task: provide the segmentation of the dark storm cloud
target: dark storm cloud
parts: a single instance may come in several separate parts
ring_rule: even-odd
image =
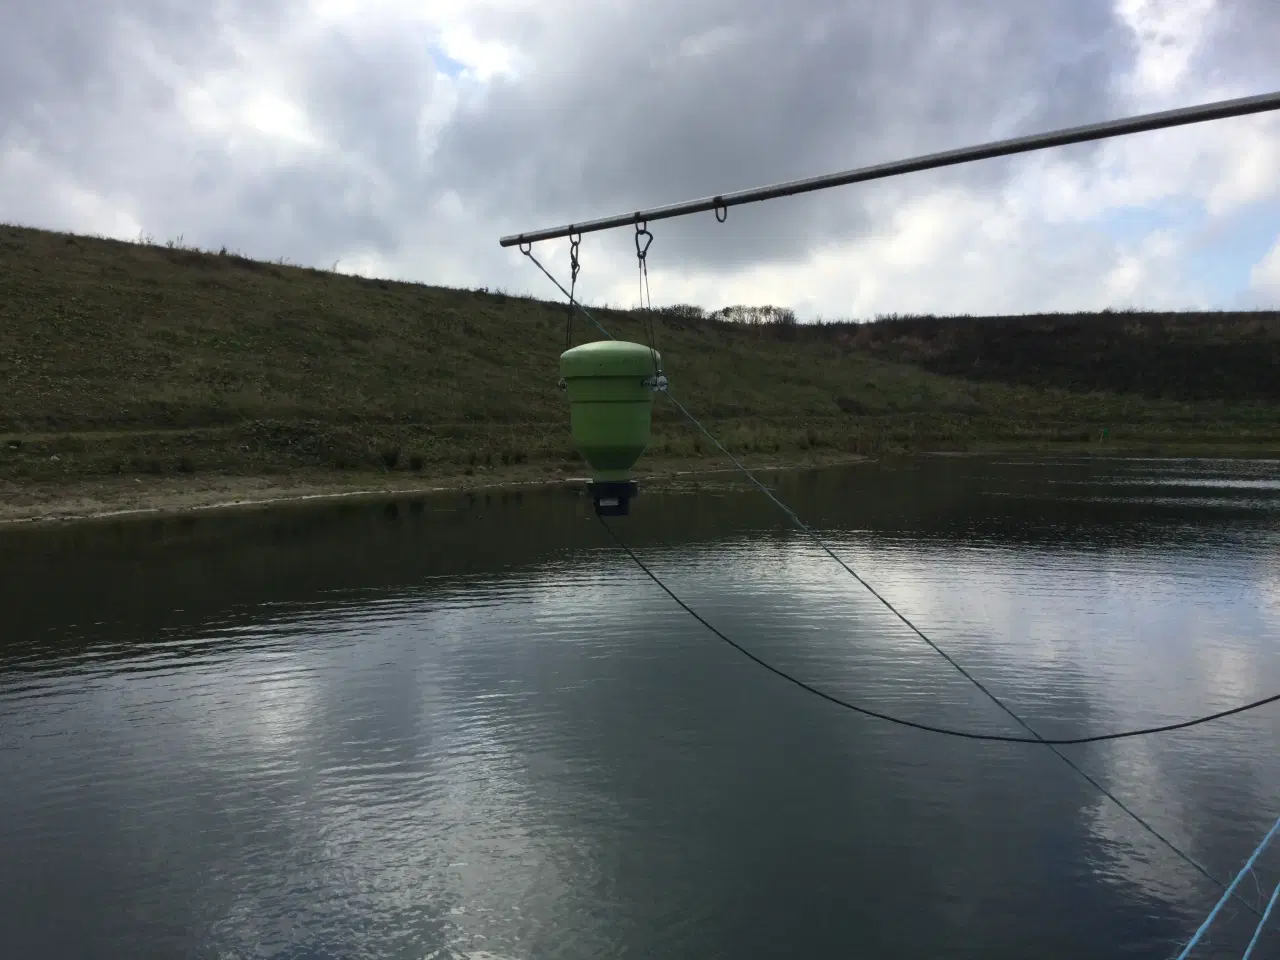
[[[332,28],[306,49],[306,82],[303,96],[314,124],[345,153],[356,154],[408,191],[418,185],[424,160],[418,138],[420,110],[431,99],[436,71],[420,38],[391,32],[351,36]]]
[[[1109,116],[1109,79],[1127,56],[1127,35],[1118,29],[1107,4],[1092,0],[1039,4],[994,0],[959,5],[913,0],[898,3],[738,0],[693,4],[671,1],[573,17],[539,49],[537,72],[497,81],[484,102],[460,114],[445,134],[433,167],[438,180],[464,192],[467,202],[518,230],[670,202],[961,145],[995,134],[1006,135]],[[751,258],[773,255],[800,230],[816,243],[857,230],[858,189],[825,195],[818,201],[778,201],[769,205],[768,220],[782,240],[763,230],[732,246],[735,256]],[[948,177],[989,182],[1001,175],[997,164],[948,173]],[[690,236],[685,255],[728,249]],[[995,129],[1012,104],[1021,111],[1011,129]],[[515,224],[516,213],[533,222]]]
[[[301,100],[313,127],[331,149],[267,162],[259,151],[233,149],[220,135],[191,128],[180,100],[187,86],[243,66],[237,42],[285,38],[296,3],[195,5],[152,0],[133,4],[24,3],[6,12],[0,83],[0,146],[32,151],[49,174],[104,195],[126,198],[146,229],[162,240],[182,234],[190,241],[224,244],[264,256],[282,255],[308,262],[353,244],[391,250],[400,231],[401,196],[419,187],[423,157],[417,138],[417,115],[429,93],[434,70],[422,46],[389,30],[355,37],[324,29],[285,56],[284,68],[301,76]]]
[[[96,0],[92,4],[73,0],[19,0],[5,4],[0,21],[0,133],[6,137],[20,135],[35,140],[62,159],[91,163],[92,145],[110,126],[124,132],[148,113],[173,110],[176,80],[201,70],[234,64],[234,53],[223,27],[234,22],[247,29],[277,27],[289,5],[281,0],[224,0],[216,4],[196,4],[171,0]],[[151,60],[157,56],[173,65],[172,75],[155,72]]]
[[[331,27],[319,33],[300,50],[297,97],[317,138],[327,146],[321,153],[303,155],[285,165],[246,171],[231,180],[238,186],[217,232],[243,249],[262,246],[262,236],[290,237],[289,255],[300,262],[329,266],[331,258],[352,247],[376,250],[389,256],[395,253],[425,191],[425,156],[420,136],[420,111],[433,95],[435,70],[419,37],[389,31],[352,36]]]
[[[1240,85],[1248,95],[1280,91],[1280,4],[1272,0],[1232,0],[1219,3],[1215,27],[1189,63],[1189,69],[1193,74],[1212,78],[1216,81]]]
[[[133,197],[141,208],[188,208],[198,211],[202,223],[219,218],[218,200],[235,190],[228,177],[236,171],[224,144],[206,144],[187,127],[178,105],[183,86],[207,71],[233,68],[237,58],[224,27],[236,17],[247,28],[264,28],[279,19],[285,4],[226,2],[218,5],[180,3],[169,0],[82,3],[64,0],[37,3],[19,0],[0,13],[0,149],[27,150],[36,158],[49,183],[66,182],[101,195]],[[0,182],[1,216],[53,202],[49,197],[12,196]],[[66,228],[75,224],[51,223],[37,211],[27,218],[35,224]]]

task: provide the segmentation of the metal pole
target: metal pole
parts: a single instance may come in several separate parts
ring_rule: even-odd
[[[1217,102],[1005,140],[752,189],[573,224],[507,236],[500,239],[500,246],[507,247],[709,211],[727,211],[727,207],[973,161],[1011,155],[1116,136],[1280,109],[1280,92]]]

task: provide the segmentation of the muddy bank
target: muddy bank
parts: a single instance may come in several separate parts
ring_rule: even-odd
[[[336,471],[317,471],[265,476],[234,476],[214,475],[146,477],[118,477],[37,482],[0,482],[0,524],[59,522],[139,515],[165,515],[194,511],[246,509],[330,499],[399,496],[463,490],[582,484],[586,477],[569,476],[535,465],[509,466],[431,475],[419,474]],[[737,470],[725,461],[689,460],[652,460],[637,470],[637,476],[651,486],[696,477],[732,479]],[[851,455],[813,456],[799,458],[744,457],[743,461],[751,470],[769,471],[801,469],[855,462],[867,458]]]

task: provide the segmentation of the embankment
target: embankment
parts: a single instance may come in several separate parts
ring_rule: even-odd
[[[6,507],[76,501],[134,504],[204,491],[341,489],[554,480],[583,472],[569,444],[564,398],[555,386],[566,317],[563,304],[502,294],[363,278],[169,245],[138,244],[0,226],[0,487]],[[657,338],[673,390],[729,448],[760,463],[786,464],[925,451],[987,451],[1274,455],[1280,451],[1280,327],[1275,314],[1152,315],[1126,314],[1043,318],[939,318],[809,326],[742,310],[707,316],[695,308],[676,308],[656,317]],[[670,405],[659,402],[647,466],[653,471],[719,466],[715,453]],[[639,312],[599,309],[595,315],[621,338],[644,339]]]

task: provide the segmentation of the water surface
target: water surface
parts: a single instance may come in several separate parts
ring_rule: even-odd
[[[0,954],[16,957],[384,958],[701,957],[1171,957],[1205,916],[1219,892],[1044,748],[946,739],[850,714],[787,685],[714,639],[618,553],[577,495],[553,490],[0,531]],[[871,583],[1046,736],[1084,735],[1181,719],[1280,691],[1280,463],[929,458],[775,477],[776,490]],[[721,483],[642,495],[617,529],[679,596],[751,651],[838,696],[913,720],[1016,735],[1016,726],[782,518],[761,494]],[[1230,878],[1280,812],[1279,710],[1270,708],[1177,734],[1066,749],[1072,758],[1189,855]],[[1199,956],[1240,956],[1255,921],[1233,908]],[[1251,900],[1280,880],[1279,850],[1243,888]],[[1254,955],[1280,957],[1280,928]]]

